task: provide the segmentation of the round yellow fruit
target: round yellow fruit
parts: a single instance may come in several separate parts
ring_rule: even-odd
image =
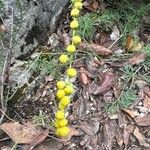
[[[76,8],[80,10],[81,8],[82,10],[83,4],[82,2],[75,2],[74,4],[74,8]]]
[[[72,94],[74,91],[74,89],[72,85],[67,85],[64,89],[65,94],[68,95]]]
[[[56,96],[59,100],[63,98],[65,95],[65,94],[64,90],[59,89],[56,94]]]
[[[64,118],[65,119],[60,120],[59,124],[61,128],[62,127],[67,126],[68,122],[68,120]]]
[[[63,64],[67,63],[69,59],[69,57],[67,55],[63,54],[59,57],[59,61]]]
[[[72,68],[69,68],[67,71],[67,75],[70,77],[74,77],[78,74],[77,73],[76,69]]]
[[[80,36],[77,35],[72,37],[72,42],[77,45],[78,44],[82,43],[81,42],[81,40]]]
[[[57,88],[62,90],[63,89],[64,89],[66,85],[64,81],[58,81],[57,84]]]
[[[76,49],[75,45],[71,44],[73,45],[68,45],[66,49],[68,51],[66,52],[72,53],[76,51]]]
[[[58,110],[55,115],[56,119],[64,119],[65,118],[65,114],[64,111],[60,110]]]
[[[79,25],[77,20],[75,18],[70,24],[70,28],[73,29],[79,28],[78,27]]]
[[[67,96],[65,96],[61,99],[60,104],[60,105],[65,107],[69,105],[70,103],[70,98]]]
[[[59,134],[61,137],[65,137],[68,136],[69,132],[69,127],[66,126],[58,129],[61,129],[59,130]]]
[[[73,8],[71,11],[71,16],[75,17],[79,16],[79,10],[77,8]]]

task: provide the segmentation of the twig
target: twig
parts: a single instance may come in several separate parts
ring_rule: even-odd
[[[12,10],[11,25],[11,30],[10,35],[11,35],[9,48],[6,56],[3,69],[2,74],[2,80],[1,91],[0,95],[1,93],[1,103],[2,111],[5,112],[1,114],[3,115],[0,117],[0,125],[2,122],[4,117],[7,110],[7,101],[5,100],[4,93],[6,86],[7,85],[9,80],[9,76],[11,61],[12,54],[13,42],[13,36],[12,38],[13,31],[14,15],[14,10],[12,6],[11,10]]]

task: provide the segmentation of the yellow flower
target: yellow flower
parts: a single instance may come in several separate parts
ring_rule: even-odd
[[[81,40],[80,36],[77,35],[72,37],[72,42],[77,45],[78,44],[82,43],[81,42]]]
[[[70,104],[70,98],[67,96],[65,96],[61,99],[60,104],[60,105],[65,107],[69,105],[67,104]]]
[[[78,2],[82,2],[84,0],[72,0],[73,3]]]
[[[74,89],[72,85],[67,85],[64,89],[65,94],[69,95],[73,93]]]
[[[66,85],[64,81],[58,81],[57,84],[57,88],[60,89],[64,89]]]
[[[60,127],[62,127],[67,126],[68,122],[68,120],[64,118],[65,119],[60,120],[59,123]]]
[[[76,69],[72,68],[69,68],[67,71],[67,75],[70,77],[74,77],[78,74],[77,73]]]
[[[74,4],[74,8],[76,8],[80,10],[81,8],[82,10],[83,3],[81,2],[75,2]]]
[[[70,59],[69,58],[67,55],[63,54],[59,57],[59,61],[63,64],[68,63],[66,62]]]
[[[70,28],[73,29],[79,28],[78,27],[79,25],[77,20],[75,18],[70,24]]]
[[[59,100],[63,98],[65,95],[65,94],[64,90],[58,90],[56,94],[56,95]]]
[[[73,8],[71,11],[71,16],[76,17],[79,15],[79,10],[77,8]]]
[[[66,52],[72,53],[76,51],[76,49],[75,45],[71,44],[73,45],[68,45],[66,49],[68,51]]]
[[[65,127],[59,128],[56,130],[56,135],[63,137],[66,137],[69,133],[69,129],[66,125]]]
[[[60,103],[59,102],[58,109],[62,110],[65,109],[65,106],[64,106]]]
[[[59,128],[60,126],[60,120],[55,120],[54,124],[55,128]]]
[[[56,119],[64,119],[65,118],[65,114],[63,110],[58,110],[55,115]]]

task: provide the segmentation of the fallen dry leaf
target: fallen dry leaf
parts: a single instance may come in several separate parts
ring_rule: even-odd
[[[107,56],[112,54],[113,52],[110,50],[100,45],[95,44],[91,44],[81,43],[80,46],[80,48],[87,49],[91,49],[98,55]]]
[[[121,109],[124,111],[131,117],[134,118],[140,114],[135,110],[131,109]]]
[[[142,53],[137,53],[137,54],[130,58],[129,57],[128,63],[132,65],[137,65],[145,61],[146,55],[145,53],[141,52]]]
[[[94,91],[93,90],[93,94],[97,95],[98,94],[102,94],[108,92],[115,84],[115,77],[114,73],[110,72],[107,72],[104,79],[103,83]]]
[[[143,101],[143,106],[146,108],[150,109],[150,96],[149,98],[146,94],[145,97]]]
[[[125,44],[125,49],[129,50],[129,48],[130,50],[133,45],[134,43],[133,37],[129,35],[127,38],[126,45]]]
[[[80,77],[83,84],[85,85],[89,83],[88,76],[87,77],[86,72],[84,68],[82,66],[80,69]]]
[[[147,143],[145,137],[140,131],[138,127],[136,127],[133,133],[135,137],[136,137],[140,144],[141,145],[145,147],[150,148],[150,144]]]
[[[97,1],[95,0],[91,0],[93,1],[85,1],[83,4],[84,7],[89,10],[94,12],[98,9],[98,5],[99,6]]]
[[[131,133],[134,131],[134,126],[133,125],[129,125],[123,129],[124,133],[123,134],[123,141],[125,145],[126,148],[127,146],[128,145]]]
[[[145,89],[143,90],[145,94],[149,97],[150,97],[150,88],[148,86],[143,88]]]
[[[142,126],[150,126],[150,114],[149,114],[147,115],[146,115],[142,117],[140,116],[135,118],[134,121],[135,121],[137,125]]]
[[[0,125],[0,129],[7,133],[14,142],[18,144],[28,144],[35,145],[39,144],[44,141],[44,140],[48,135],[49,131],[47,130],[42,130],[42,129],[38,127],[38,128],[33,125],[34,124],[27,122],[29,123],[21,124],[17,122],[10,122],[8,123],[2,123],[4,124]]]
[[[78,127],[81,129],[87,134],[89,135],[93,135],[97,133],[99,129],[99,125],[100,125],[99,121],[95,119],[91,119],[93,120],[89,120],[82,122],[82,124]]]

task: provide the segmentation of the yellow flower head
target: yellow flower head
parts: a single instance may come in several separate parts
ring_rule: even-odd
[[[66,52],[72,53],[76,51],[76,49],[75,45],[71,44],[73,45],[68,45],[66,49],[68,51]]]
[[[65,107],[69,105],[70,103],[70,98],[67,96],[65,96],[61,99],[60,104],[60,105]]]
[[[80,36],[77,35],[72,37],[72,42],[77,45],[78,44],[82,43],[81,42],[81,40]]]
[[[78,2],[82,2],[84,0],[72,0],[73,3]]]
[[[54,124],[55,128],[59,128],[60,126],[60,120],[55,120]]]
[[[65,94],[69,95],[73,93],[74,91],[74,89],[72,85],[67,85],[64,89]]]
[[[77,20],[75,18],[70,24],[70,28],[73,29],[79,28],[78,27],[79,25]]]
[[[57,84],[57,88],[62,90],[63,89],[64,89],[66,85],[64,81],[58,81]]]
[[[74,4],[74,8],[76,8],[80,10],[81,8],[82,10],[83,4],[82,2],[75,2]]]
[[[55,115],[56,119],[60,119],[60,120],[65,118],[65,114],[63,110],[58,110]]]
[[[56,130],[56,135],[63,137],[64,137],[68,136],[69,132],[69,129],[66,125],[65,127],[59,128]]]
[[[65,94],[64,90],[61,90],[59,89],[56,94],[56,95],[59,100],[62,99],[65,95]]]
[[[69,59],[69,57],[67,55],[63,54],[59,57],[59,61],[63,64],[67,63]]]
[[[79,16],[79,12],[80,12],[77,8],[73,8],[71,11],[71,16],[75,17]]]
[[[72,68],[69,68],[67,71],[67,75],[70,77],[74,77],[78,74],[77,73],[76,69]]]
[[[64,118],[65,119],[60,120],[59,123],[60,127],[62,127],[67,126],[68,122],[68,120]]]

